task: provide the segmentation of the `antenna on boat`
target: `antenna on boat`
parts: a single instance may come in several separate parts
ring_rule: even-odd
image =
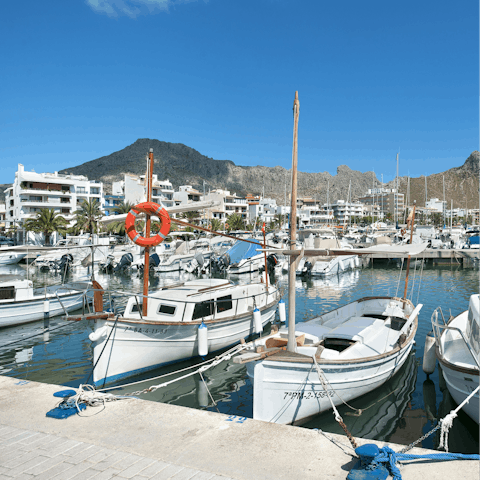
[[[143,299],[142,315],[147,316],[148,293],[149,281],[149,269],[150,247],[145,245],[144,260]],[[154,163],[153,147],[149,151],[149,156],[147,160],[147,176],[146,174],[147,185],[146,198],[147,202],[152,202],[152,178]],[[151,218],[150,214],[146,213],[145,232],[145,238],[150,238]]]
[[[297,190],[297,174],[298,152],[298,124],[300,103],[298,97],[298,91],[296,91],[293,107],[294,124],[293,135],[292,164],[292,192],[291,201],[290,224],[290,250],[296,250],[296,224]],[[287,350],[294,353],[296,349],[295,328],[295,290],[296,268],[296,256],[290,254],[289,259],[289,283],[288,298],[289,302],[288,329],[288,341]]]

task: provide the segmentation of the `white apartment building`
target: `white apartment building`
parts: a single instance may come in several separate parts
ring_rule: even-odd
[[[6,212],[5,219],[7,228],[16,226],[20,229],[26,219],[34,218],[39,211],[46,208],[51,209],[60,214],[72,225],[74,224],[75,212],[84,200],[97,199],[102,206],[103,186],[102,182],[90,181],[84,175],[59,174],[58,172],[48,173],[25,172],[23,164],[18,164],[18,170],[15,175],[15,179],[12,186],[5,190],[6,200]]]
[[[126,174],[122,181],[112,183],[112,195],[124,196],[125,202],[129,202],[135,205],[146,201],[146,180],[145,175],[138,176]],[[153,173],[152,178],[153,182],[152,189],[152,201],[166,207],[171,207],[175,204],[173,198],[174,192],[172,184],[167,180],[159,181],[157,175]]]
[[[329,205],[328,208],[333,212],[333,216],[337,219],[339,224],[345,223],[351,221],[355,216],[360,218],[364,216],[364,205],[359,202],[347,202],[344,200],[337,200],[336,202]]]
[[[179,192],[174,192],[173,197],[175,204],[179,205],[180,204],[185,205],[194,202],[198,202],[202,200],[202,194],[190,185],[186,185],[182,186],[179,186]]]
[[[239,214],[243,219],[244,221],[248,221],[248,204],[246,198],[237,196],[234,192],[233,196],[228,190],[217,189],[211,191],[205,196],[205,200],[210,200],[219,201],[221,205],[207,211],[208,218],[216,218],[223,221],[231,215],[235,213]]]
[[[426,202],[426,208],[429,209],[434,212],[443,214],[444,215],[446,211],[446,201],[441,201],[437,198],[433,198]]]
[[[321,225],[333,224],[335,219],[331,208],[328,212],[325,206],[320,205],[315,199],[306,197],[308,198],[299,198],[297,201],[297,215],[300,221],[299,225],[303,227],[313,227]]]
[[[250,223],[255,222],[256,218],[260,217],[261,221],[267,224],[271,223],[275,220],[275,216],[278,212],[278,208],[275,199],[270,198],[254,197],[250,195],[247,195],[248,211],[248,220]]]

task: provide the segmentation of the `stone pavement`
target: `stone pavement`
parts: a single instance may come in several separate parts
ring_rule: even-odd
[[[7,426],[0,423],[0,480],[24,480],[28,479],[43,480],[107,480],[112,478],[138,480],[168,480],[233,480],[228,477],[160,461],[150,458],[121,451],[97,446],[93,444],[69,439],[65,437]]]
[[[205,479],[266,480],[343,480],[356,462],[345,436],[331,434],[330,440],[320,433],[304,428],[268,423],[246,418],[149,401],[146,394],[144,399],[130,399],[107,403],[105,408],[87,408],[82,414],[61,420],[46,417],[46,413],[60,401],[52,395],[65,387],[0,376],[0,478],[5,480],[18,479],[96,479],[119,478],[197,480]],[[401,467],[403,480],[480,480],[479,461],[455,461],[437,462],[417,460]],[[374,443],[381,447],[385,443],[357,438],[357,444]],[[425,454],[432,451],[416,448],[408,453]],[[404,447],[390,443],[391,448],[398,452]]]

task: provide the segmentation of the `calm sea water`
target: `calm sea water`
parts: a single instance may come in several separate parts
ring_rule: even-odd
[[[435,308],[441,306],[446,315],[456,315],[467,309],[470,295],[479,291],[479,268],[443,267],[427,265],[420,276],[420,267],[412,268],[408,297],[415,303],[423,303],[415,347],[410,357],[400,372],[382,387],[351,402],[352,406],[363,411],[359,416],[345,406],[338,408],[353,436],[405,444],[409,444],[431,430],[439,418],[443,417],[456,406],[446,388],[438,363],[434,374],[427,378],[421,367],[425,337],[431,329],[430,317]],[[88,335],[92,330],[92,323],[68,323],[56,318],[51,320],[50,338],[45,342],[42,334],[44,321],[0,330],[0,374],[23,379],[75,387],[87,381],[92,369],[92,352]],[[326,280],[318,279],[296,280],[296,321],[301,322],[365,296],[403,294],[405,273],[394,265],[376,265],[364,269],[345,273]],[[205,375],[208,391],[197,375],[141,396],[146,400],[170,403],[200,409],[206,409],[243,417],[252,417],[252,386],[246,374],[245,366],[233,364],[230,360],[207,371]],[[479,453],[479,427],[461,411],[450,433],[449,440],[450,451],[466,453]],[[103,287],[126,292],[141,292],[143,281],[134,274],[113,276],[97,274],[96,278]],[[165,380],[148,380],[153,377],[178,370],[191,365],[197,361],[188,361],[154,371],[128,381],[143,381],[138,385],[119,388],[116,393],[136,391],[160,383]],[[343,433],[330,411],[318,416],[304,427],[321,429],[328,432]],[[37,287],[61,282],[61,278],[29,270],[29,275]],[[194,278],[187,274],[170,274],[155,278],[152,286],[160,286]],[[26,265],[0,268],[0,274],[8,272],[27,276]],[[437,432],[421,443],[424,448],[437,448],[440,438]],[[287,276],[275,280],[286,302],[288,284]],[[87,270],[75,271],[74,278],[89,275]],[[233,281],[250,282],[250,276],[241,276]],[[216,403],[215,407],[209,396],[209,391]]]

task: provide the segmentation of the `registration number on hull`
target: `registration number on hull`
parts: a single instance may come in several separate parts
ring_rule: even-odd
[[[325,398],[328,396],[332,397],[334,396],[334,392],[330,390],[331,391],[325,392],[326,391],[316,392],[311,392],[313,391],[305,392],[284,392],[284,399],[312,399]]]

